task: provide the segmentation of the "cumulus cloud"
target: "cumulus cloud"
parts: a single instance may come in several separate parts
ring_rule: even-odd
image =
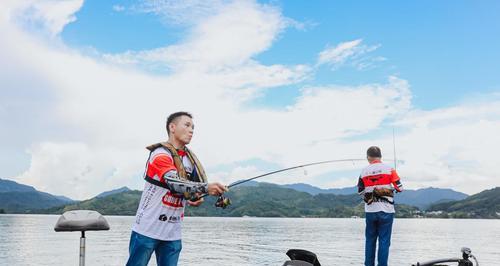
[[[472,104],[465,103],[458,106],[428,111],[413,111],[398,123],[408,131],[399,140],[402,144],[400,150],[401,156],[407,161],[402,168],[408,173],[408,181],[413,186],[423,183],[437,187],[454,187],[463,191],[475,191],[478,187],[487,188],[500,185],[496,177],[499,173],[496,164],[496,151],[500,146],[500,141],[496,136],[500,129],[500,100],[494,98]]]
[[[96,195],[108,188],[113,187],[117,187],[124,184],[131,185],[136,185],[136,183],[127,172],[130,171],[140,175],[140,168],[143,164],[143,158],[125,150],[118,153],[105,147],[98,147],[81,142],[50,142],[46,141],[33,145],[28,152],[31,154],[32,158],[30,168],[19,177],[23,182],[34,185],[38,189],[44,191],[50,191],[56,194],[61,194],[68,195],[68,191],[72,197],[81,199]],[[123,159],[130,160],[131,165],[127,166],[119,162]],[[135,157],[135,162],[129,159],[130,156]]]
[[[193,113],[196,126],[195,137],[191,145],[207,167],[212,180],[229,182],[263,172],[261,163],[237,165],[256,158],[283,167],[319,160],[362,157],[366,147],[376,144],[382,147],[385,156],[389,156],[392,149],[392,126],[397,128],[398,157],[406,161],[399,168],[409,187],[445,186],[473,193],[499,184],[494,176],[498,174],[492,155],[500,146],[494,135],[499,131],[499,103],[489,98],[478,107],[465,104],[437,110],[416,110],[411,104],[412,97],[410,83],[399,77],[389,77],[386,82],[351,86],[302,86],[300,82],[313,78],[314,68],[306,64],[288,65],[279,64],[265,65],[255,60],[254,56],[269,48],[287,26],[286,20],[278,9],[250,1],[221,2],[197,20],[179,19],[188,21],[187,36],[176,44],[147,51],[130,52],[90,58],[70,48],[39,39],[15,22],[15,15],[23,10],[13,2],[1,2],[15,13],[3,12],[0,31],[10,37],[0,44],[0,62],[12,62],[8,67],[1,63],[0,81],[6,90],[2,90],[2,99],[13,99],[12,92],[22,90],[29,92],[30,97],[18,97],[19,104],[13,105],[7,100],[0,101],[0,118],[11,136],[0,141],[27,151],[31,157],[31,165],[27,170],[11,178],[49,192],[81,199],[124,185],[134,188],[142,188],[141,174],[147,155],[144,146],[165,139],[164,121],[169,112],[187,110]],[[346,185],[351,177],[327,178],[332,172],[332,167],[318,167],[307,171],[269,177],[268,181],[281,183],[306,182],[321,186]],[[286,107],[270,109],[250,107],[247,103],[261,95],[261,91],[292,84],[302,88],[298,97]],[[334,67],[374,50],[378,46],[364,47],[359,39],[324,51],[317,62]],[[166,74],[152,74],[135,67],[136,63],[153,64],[170,69]],[[75,15],[71,11],[53,17],[62,18],[56,28],[44,23],[54,35]],[[360,164],[346,163],[333,166],[334,171],[354,171],[360,169]],[[11,114],[26,114],[22,123],[16,123]],[[225,169],[216,169],[220,165],[236,165]],[[36,95],[51,95],[47,98],[34,97]],[[44,103],[36,108],[31,102]],[[489,139],[487,148],[480,143]],[[203,5],[203,1],[191,3]]]
[[[203,23],[198,23],[190,29],[187,37],[178,45],[173,45],[146,51],[135,52],[131,51],[121,54],[105,55],[109,59],[118,62],[128,63],[147,62],[160,63],[180,71],[187,69],[192,70],[212,70],[245,64],[253,56],[269,48],[278,35],[283,31],[286,26],[285,20],[277,9],[268,6],[260,5],[252,1],[235,1],[225,5],[208,5],[210,11],[202,16],[192,15],[198,19],[202,19]],[[165,2],[161,9],[177,14],[191,14],[193,2],[182,3],[167,1],[160,1]],[[203,8],[196,6],[194,13],[199,12],[205,12]],[[205,1],[193,1],[199,5],[206,6]],[[189,10],[189,12],[178,12],[178,9]]]
[[[128,184],[134,188],[143,181],[137,178],[137,168],[127,173],[122,170],[137,164],[137,154],[144,156],[143,146],[165,138],[163,121],[168,113],[181,109],[192,111],[199,118],[207,117],[206,122],[217,124],[214,117],[222,117],[227,113],[238,113],[242,99],[251,99],[256,90],[301,81],[308,70],[306,66],[263,65],[251,60],[251,56],[269,47],[274,37],[281,31],[278,13],[265,14],[257,4],[243,2],[231,6],[217,17],[209,18],[205,24],[192,30],[202,37],[187,40],[183,43],[165,49],[178,49],[188,56],[171,61],[159,60],[176,68],[175,74],[168,76],[154,76],[138,71],[122,68],[84,56],[66,47],[56,47],[19,29],[18,24],[6,23],[2,25],[12,38],[2,44],[2,57],[16,63],[16,67],[39,77],[48,86],[37,88],[40,94],[51,93],[57,100],[51,103],[51,116],[59,122],[56,129],[66,133],[64,137],[51,135],[44,140],[28,144],[32,162],[44,162],[70,153],[58,152],[61,148],[70,150],[74,147],[65,143],[80,143],[86,147],[79,152],[93,155],[97,158],[107,158],[102,155],[107,148],[113,147],[123,160],[111,163],[112,158],[102,159],[107,167],[89,172],[84,178],[95,181],[84,190],[85,196],[95,195],[94,191],[114,188],[110,185],[103,187],[99,179],[114,180],[125,184],[128,177],[135,176],[137,182]],[[82,167],[64,163],[60,160],[59,171],[51,172],[49,167],[40,167],[43,163],[33,164],[29,170],[16,178],[21,181],[46,187],[48,191],[59,194],[76,195],[76,186],[69,192],[65,186],[44,186],[46,177],[57,183],[67,180],[82,180],[81,171],[70,170]],[[235,24],[230,33],[240,30],[245,33],[249,44],[225,33],[220,27],[225,23]],[[18,90],[22,86],[33,86],[13,81],[8,90]],[[109,173],[120,172],[122,176],[113,178]],[[225,45],[224,38],[238,47]],[[245,19],[240,21],[233,16],[233,12]],[[14,131],[22,131],[21,127],[12,126]],[[134,153],[130,154],[127,147],[134,147]],[[23,112],[20,106],[11,112]],[[2,81],[9,79],[8,75],[2,75]],[[156,131],[147,130],[153,125]],[[25,50],[31,51],[31,55],[26,55]],[[209,67],[222,66],[219,70]],[[36,138],[34,132],[29,138]],[[46,148],[55,146],[59,149]],[[99,161],[91,161],[90,165]]]

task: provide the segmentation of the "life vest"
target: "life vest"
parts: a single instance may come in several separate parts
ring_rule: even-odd
[[[388,194],[381,195],[374,190],[378,190],[376,189],[393,190],[393,186],[396,191],[401,191],[402,186],[399,177],[394,169],[388,165],[384,164],[379,161],[374,161],[368,166],[364,169],[360,177],[364,189],[365,195],[365,203],[370,204],[374,201],[381,201],[386,202],[390,204],[394,204],[394,200],[392,195]]]
[[[179,177],[181,180],[198,182],[205,183],[207,182],[207,177],[204,169],[202,165],[194,153],[186,147],[183,148],[188,158],[193,166],[193,172],[190,177],[183,166],[182,159],[177,150],[173,145],[167,142],[160,142],[146,147],[150,152],[149,156],[148,161],[151,156],[151,153],[158,148],[162,147],[168,150],[171,155]],[[144,180],[148,182],[155,185],[168,189],[168,186],[163,182],[161,182],[145,174]]]

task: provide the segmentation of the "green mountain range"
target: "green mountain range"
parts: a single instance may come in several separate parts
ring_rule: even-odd
[[[186,207],[186,216],[229,216],[233,217],[246,216],[271,217],[348,217],[357,216],[362,217],[364,213],[363,203],[357,194],[345,193],[353,188],[342,189],[342,193],[336,195],[333,190],[325,192],[304,183],[297,187],[293,185],[280,185],[255,182],[249,184],[236,187],[224,195],[232,199],[232,204],[226,209],[214,208],[216,197],[206,197],[203,205],[199,207]],[[135,215],[136,211],[142,192],[124,187],[102,193],[93,198],[78,202],[65,198],[38,191],[32,187],[16,183],[8,180],[0,179],[0,213],[36,213],[59,214],[69,210],[80,209],[92,209],[106,215]],[[406,191],[396,195],[396,208],[398,217],[428,217],[451,218],[500,218],[500,188],[492,189],[470,196],[448,189],[429,188],[412,191]],[[417,206],[424,203],[431,206],[427,209]],[[409,193],[405,200],[400,196]],[[311,193],[311,188],[320,193]]]
[[[61,214],[67,211],[74,210],[94,210],[104,215],[135,215],[141,196],[142,192],[137,190],[131,190],[113,194],[103,197],[95,197],[91,199],[78,202],[71,204],[54,207],[47,209],[33,211],[29,213],[46,214]]]
[[[364,206],[358,194],[345,195],[323,194],[313,195],[272,184],[260,183],[256,186],[244,186],[235,188],[224,195],[232,200],[232,205],[225,209],[214,208],[216,197],[207,197],[205,202],[199,207],[186,207],[186,216],[212,216],[235,217],[247,216],[270,217],[341,217],[364,216]],[[90,209],[95,210],[105,215],[134,215],[138,206],[141,195],[141,191],[127,191],[100,198],[95,198],[74,204],[38,211],[38,213],[59,214],[69,210],[82,209]],[[419,208],[403,205],[397,205],[398,217],[410,217]]]
[[[43,209],[55,206],[59,206],[74,202],[70,199],[60,196],[55,196],[48,193],[39,191],[32,187],[14,182],[10,180],[0,179],[0,212],[9,213],[24,213],[39,209]]]
[[[434,203],[462,200],[468,197],[467,194],[455,191],[450,189],[436,188],[429,187],[415,190],[405,189],[403,193],[399,193],[395,195],[395,201],[398,203],[408,205],[415,206],[422,210],[426,209]],[[351,187],[323,189],[308,184],[301,183],[282,185],[284,187],[293,189],[299,191],[306,192],[313,195],[321,194],[325,194],[348,195],[357,193],[357,187],[355,186]]]
[[[435,212],[438,217],[445,215],[455,218],[500,218],[500,186],[492,189],[483,191],[477,194],[471,196],[463,200],[436,204],[432,205],[428,210]]]

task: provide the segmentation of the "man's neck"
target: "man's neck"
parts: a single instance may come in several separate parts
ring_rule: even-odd
[[[184,149],[185,145],[185,144],[181,142],[176,139],[172,138],[170,138],[169,137],[168,142],[171,144],[177,149]]]

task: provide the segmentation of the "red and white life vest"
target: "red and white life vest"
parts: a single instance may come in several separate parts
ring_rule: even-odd
[[[156,185],[151,182],[145,182],[144,188],[136,215],[132,230],[138,233],[155,239],[169,241],[181,239],[181,223],[184,217],[184,207],[187,201],[182,196],[174,194],[165,187]],[[147,163],[145,174],[158,183],[165,182],[163,177],[166,172],[172,171],[177,171],[173,156],[169,150],[163,147],[159,147],[151,152],[150,156]],[[178,152],[187,175],[193,173],[194,166],[183,151]]]
[[[402,185],[399,177],[395,170],[389,165],[385,164],[378,160],[370,162],[370,165],[363,169],[359,178],[358,187],[358,193],[371,193],[376,188],[386,188],[390,189],[394,188],[396,191],[401,192],[402,190]],[[376,201],[370,204],[365,204],[365,212],[374,212],[383,211],[389,213],[393,213],[395,212],[393,204],[390,203],[394,201],[392,197],[386,197],[386,200],[382,201]]]

